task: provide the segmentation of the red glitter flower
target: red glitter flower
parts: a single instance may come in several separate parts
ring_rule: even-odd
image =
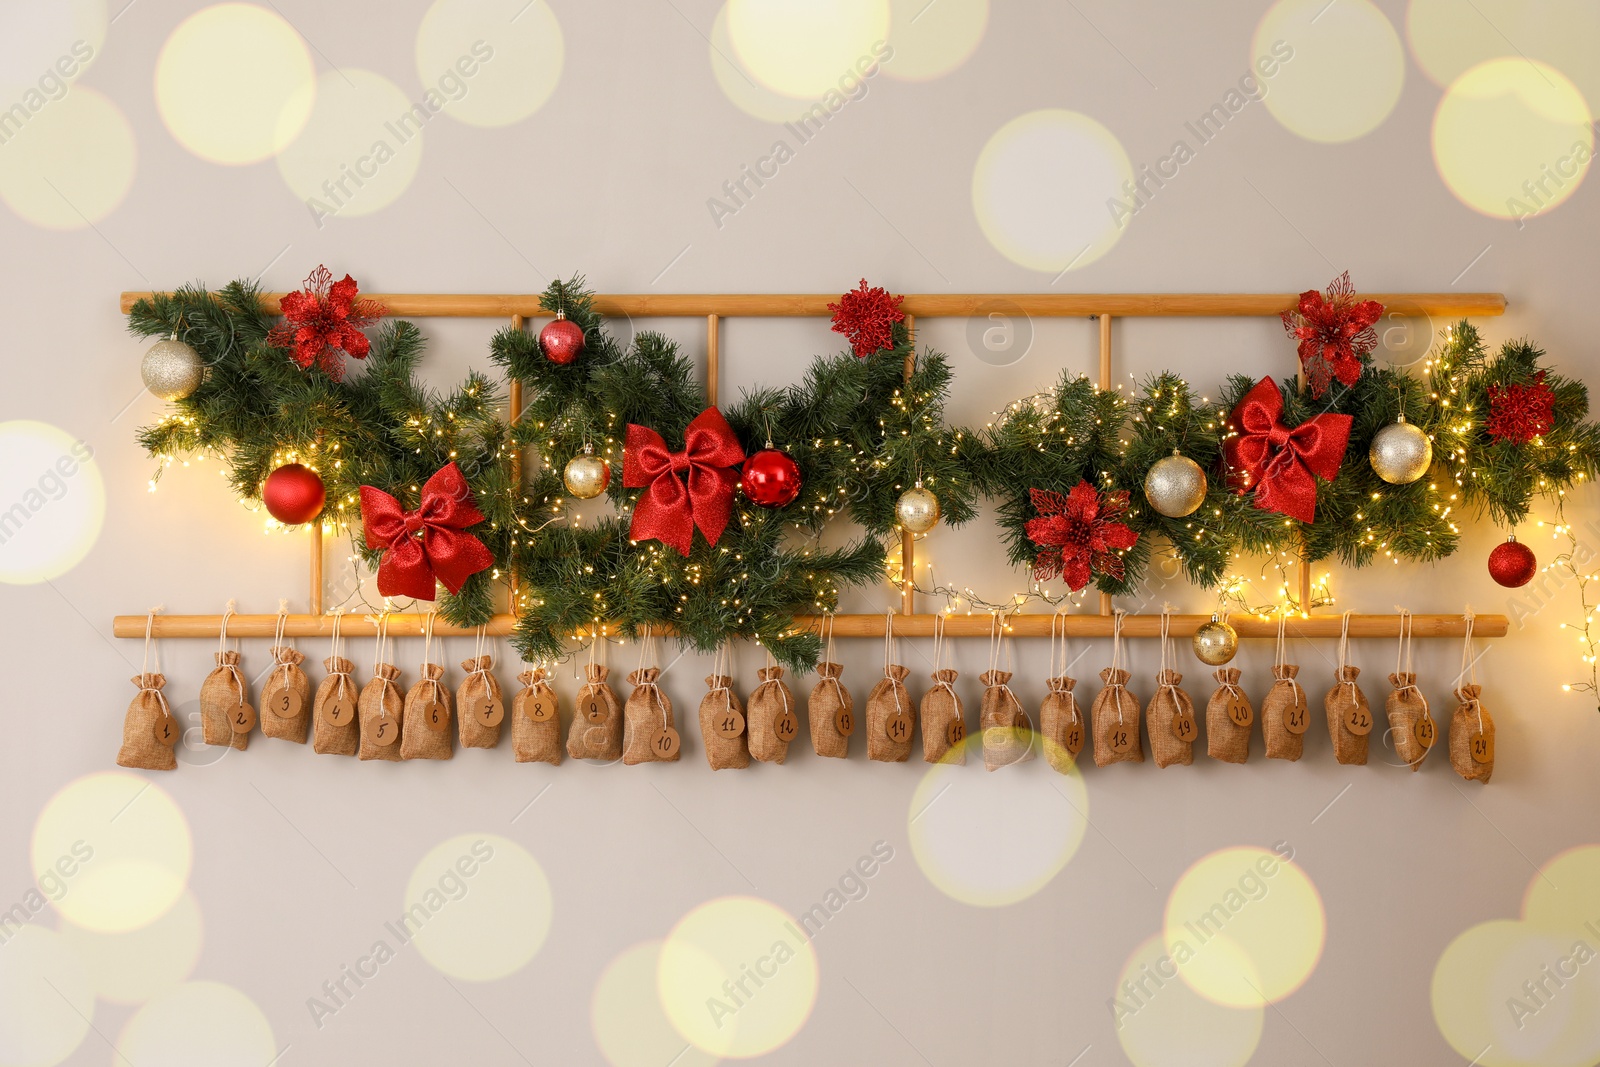
[[[284,319],[269,332],[268,343],[276,347],[290,349],[291,356],[302,369],[317,365],[336,381],[342,380],[344,369],[342,355],[346,353],[357,359],[364,359],[370,351],[370,341],[360,330],[371,325],[386,313],[384,307],[376,301],[357,299],[359,290],[356,282],[348,273],[337,283],[326,266],[320,266],[306,278],[303,291],[286,294],[280,302]]]
[[[1319,397],[1325,393],[1333,376],[1346,385],[1354,385],[1362,371],[1361,357],[1374,349],[1378,339],[1374,327],[1385,309],[1381,303],[1371,300],[1357,301],[1347,271],[1331,283],[1325,295],[1311,289],[1301,294],[1296,308],[1281,312],[1281,318],[1287,333],[1299,340],[1298,355],[1303,368],[1308,373],[1312,396]]]
[[[1545,383],[1546,371],[1536,372],[1530,385],[1513,384],[1508,386],[1492,385],[1488,388],[1490,410],[1485,429],[1495,439],[1521,445],[1549,433],[1553,426],[1554,391]]]
[[[1034,564],[1034,578],[1045,581],[1059,575],[1074,592],[1083,589],[1094,575],[1103,575],[1120,579],[1124,573],[1124,562],[1117,550],[1131,549],[1139,536],[1119,520],[1128,508],[1129,496],[1125,490],[1102,495],[1083,479],[1064,497],[1058,493],[1030,488],[1030,498],[1040,516],[1025,523],[1026,534],[1040,549]]]
[[[832,330],[845,335],[850,341],[854,355],[862,359],[893,346],[893,325],[903,321],[906,315],[898,309],[904,296],[892,296],[882,287],[869,287],[863,278],[858,288],[842,295],[838,303],[828,303],[827,308],[834,313]]]

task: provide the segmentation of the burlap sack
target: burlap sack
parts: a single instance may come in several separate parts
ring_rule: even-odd
[[[359,756],[361,760],[379,760],[398,761],[402,759],[401,750],[404,722],[404,703],[396,681],[400,675],[399,669],[388,662],[375,665],[374,676],[362,690],[358,699],[358,714],[360,722],[360,737]],[[392,735],[395,739],[387,744],[379,744],[376,739],[381,734],[386,739]]]
[[[1233,763],[1248,762],[1251,737],[1255,715],[1247,696],[1238,684],[1241,674],[1240,669],[1231,667],[1214,670],[1213,677],[1219,684],[1206,705],[1206,735],[1208,756],[1219,761]],[[1229,712],[1230,704],[1239,699],[1250,712],[1250,721],[1242,725],[1234,722]]]
[[[1040,728],[1045,756],[1051,767],[1059,773],[1068,774],[1075,766],[1088,732],[1084,715],[1077,705],[1074,692],[1075,678],[1062,675],[1047,680],[1047,693],[1040,708]]]
[[[115,762],[121,767],[154,770],[172,770],[176,768],[175,745],[181,742],[181,728],[171,713],[161,691],[165,684],[164,675],[157,673],[146,673],[131,678],[138,691],[128,707],[125,717],[123,739]]]
[[[522,671],[517,677],[524,687],[513,700],[511,734],[515,762],[544,762],[557,765],[561,762],[560,723],[559,704],[556,693],[546,680],[546,672],[542,667]],[[540,702],[552,712],[549,719],[535,722],[530,716],[534,702]]]
[[[627,680],[634,688],[623,708],[624,722],[623,759],[624,765],[634,765],[645,762],[676,762],[680,759],[681,747],[673,749],[670,755],[664,755],[652,746],[657,732],[666,727],[676,728],[670,698],[662,691],[657,683],[660,673],[659,667],[637,669],[628,675]]]
[[[1173,669],[1159,670],[1156,680],[1157,688],[1146,711],[1152,758],[1158,767],[1163,768],[1176,764],[1191,765],[1193,761],[1193,739],[1181,740],[1174,734],[1174,724],[1181,714],[1197,726],[1192,700],[1180,687],[1183,676]]]
[[[503,692],[497,679],[491,672],[494,664],[492,655],[484,655],[462,661],[462,670],[467,672],[457,691],[456,703],[460,742],[464,748],[495,748],[499,742],[506,711],[503,699]],[[501,710],[501,721],[491,726],[482,725],[469,711],[473,703],[486,693]]]
[[[208,745],[228,745],[242,751],[248,747],[249,731],[235,732],[232,725],[235,717],[247,713],[242,710],[249,704],[248,687],[239,668],[240,654],[236,649],[214,653],[217,666],[203,680],[200,693],[203,740]]]
[[[903,665],[891,664],[884,668],[884,676],[868,694],[866,709],[867,744],[869,759],[882,762],[906,762],[912,747],[912,735],[915,731],[915,707],[904,684],[909,671]],[[912,721],[904,738],[890,738],[887,733],[888,720],[898,712],[904,712]]]
[[[1262,728],[1267,758],[1298,761],[1303,753],[1304,732],[1290,732],[1287,724],[1291,716],[1300,716],[1302,723],[1309,716],[1308,699],[1304,689],[1296,680],[1299,666],[1292,664],[1280,664],[1273,667],[1274,683],[1263,703],[1261,711]]]
[[[1367,724],[1372,722],[1371,710],[1366,697],[1355,682],[1361,670],[1351,664],[1336,669],[1335,682],[1326,695],[1324,701],[1329,731],[1337,761],[1342,764],[1363,765],[1368,762],[1368,735],[1351,732],[1344,719],[1353,702],[1364,713]]]
[[[1010,671],[990,670],[980,675],[980,680],[986,688],[981,699],[980,720],[985,767],[988,771],[1033,758],[1031,723],[1020,703],[1007,684],[1012,676]]]
[[[1495,724],[1490,714],[1480,703],[1481,686],[1469,683],[1453,691],[1459,703],[1452,717],[1449,735],[1450,763],[1463,780],[1489,783],[1494,764]]]
[[[1097,766],[1103,767],[1116,762],[1145,762],[1140,733],[1141,712],[1138,701],[1125,687],[1131,673],[1121,668],[1106,668],[1099,673],[1104,685],[1092,704],[1091,713],[1094,742],[1094,759]],[[1113,740],[1125,740],[1125,744],[1113,744]]]
[[[298,744],[305,744],[312,711],[310,681],[299,665],[305,660],[303,654],[292,648],[279,645],[271,649],[275,664],[262,688],[260,719],[263,732],[267,737],[285,739]],[[285,693],[289,695],[291,714],[282,717],[276,712]]]
[[[935,671],[931,676],[936,685],[924,694],[919,707],[919,715],[925,762],[931,763],[944,762],[960,765],[966,764],[964,707],[953,686],[959,675],[954,669],[945,668]],[[957,737],[952,742],[951,729],[955,723],[960,723]]]
[[[328,675],[319,683],[313,703],[312,737],[314,752],[321,754],[354,755],[358,750],[360,738],[360,714],[353,715],[344,726],[334,726],[325,721],[324,709],[344,695],[354,702],[359,700],[359,692],[350,676],[355,665],[341,656],[331,656],[323,661]]]
[[[453,757],[453,741],[451,728],[452,702],[449,688],[440,681],[444,673],[443,665],[425,662],[420,671],[421,676],[408,692],[404,702],[404,723],[401,741],[401,758],[405,760],[422,759],[447,760]],[[428,707],[435,700],[443,710],[443,723],[435,726],[429,723]]]
[[[1393,690],[1386,698],[1386,711],[1391,739],[1397,756],[1408,764],[1413,772],[1419,769],[1431,746],[1423,744],[1417,727],[1425,717],[1432,722],[1425,699],[1415,684],[1416,676],[1414,672],[1398,672],[1388,675]]]
[[[748,699],[747,732],[749,752],[753,758],[760,761],[781,764],[785,762],[792,735],[787,739],[780,738],[776,727],[786,711],[798,729],[798,708],[791,690],[782,680],[784,669],[778,665],[759,669],[760,683]]]
[[[819,680],[811,692],[807,705],[810,733],[814,749],[819,756],[848,758],[849,734],[839,732],[840,711],[849,716],[851,733],[857,729],[852,696],[841,680],[843,666],[835,662],[824,661],[818,664]]]
[[[622,708],[614,692],[606,682],[609,670],[606,666],[591,663],[586,666],[586,681],[576,695],[576,712],[568,736],[568,753],[572,758],[614,761],[622,757]],[[598,709],[599,715],[596,721],[590,720],[586,710],[592,705]]]
[[[746,738],[747,723],[734,737],[724,737],[718,732],[719,724],[727,723],[730,728],[745,718],[743,705],[732,689],[732,677],[721,674],[711,674],[705,680],[709,690],[699,705],[698,716],[706,758],[711,769],[741,769],[750,766],[750,755]]]

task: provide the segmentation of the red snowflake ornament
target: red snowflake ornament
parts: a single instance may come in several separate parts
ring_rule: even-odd
[[[1040,550],[1034,561],[1034,578],[1042,581],[1060,576],[1074,592],[1083,589],[1095,575],[1120,579],[1124,573],[1124,562],[1118,551],[1132,549],[1139,536],[1120,520],[1129,506],[1129,494],[1125,491],[1102,494],[1083,479],[1067,495],[1030,488],[1030,499],[1041,516],[1026,522],[1025,533]]]
[[[1508,386],[1492,385],[1487,389],[1491,412],[1486,421],[1486,431],[1495,439],[1521,445],[1549,433],[1553,426],[1554,391],[1545,383],[1546,372],[1540,370],[1528,385],[1513,384]]]
[[[317,365],[335,381],[343,380],[343,353],[362,360],[370,352],[370,341],[360,330],[372,325],[386,313],[384,307],[377,301],[358,299],[358,284],[348,273],[336,283],[326,266],[320,266],[307,277],[303,291],[286,294],[280,302],[284,319],[270,331],[267,342],[275,347],[290,349],[290,356],[302,369]]]
[[[904,320],[906,315],[898,309],[904,296],[892,296],[882,287],[870,287],[863,278],[858,288],[842,295],[838,303],[830,303],[826,306],[833,313],[832,330],[845,335],[850,340],[853,353],[857,358],[864,358],[893,346],[893,325]]]
[[[1287,334],[1299,340],[1298,357],[1308,377],[1313,397],[1323,396],[1334,377],[1347,386],[1355,384],[1362,371],[1361,357],[1372,351],[1378,340],[1374,327],[1385,309],[1381,303],[1371,300],[1357,301],[1347,270],[1329,285],[1325,295],[1312,290],[1301,293],[1297,307],[1280,313]]]

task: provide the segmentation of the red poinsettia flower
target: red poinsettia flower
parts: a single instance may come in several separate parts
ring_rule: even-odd
[[[1488,433],[1498,440],[1519,444],[1523,444],[1549,433],[1553,427],[1553,390],[1545,383],[1546,372],[1540,370],[1529,385],[1514,384],[1507,386],[1491,385],[1487,391],[1491,409],[1485,427]]]
[[[1040,516],[1026,522],[1025,533],[1040,549],[1034,564],[1034,577],[1040,581],[1060,576],[1074,592],[1083,589],[1094,575],[1122,578],[1125,564],[1118,550],[1132,549],[1139,536],[1119,520],[1128,508],[1129,494],[1125,491],[1102,494],[1083,479],[1064,497],[1054,492],[1030,489],[1030,499]]]
[[[906,315],[898,309],[904,296],[892,296],[882,287],[869,287],[863,278],[858,288],[842,295],[838,303],[828,303],[827,308],[834,313],[832,330],[845,335],[851,342],[853,354],[860,359],[893,346],[893,325],[904,320]]]
[[[1347,271],[1331,283],[1325,295],[1312,289],[1301,294],[1296,308],[1280,313],[1287,334],[1299,340],[1298,357],[1308,376],[1313,397],[1321,397],[1334,377],[1346,385],[1354,385],[1362,370],[1361,357],[1376,348],[1377,335],[1373,327],[1383,313],[1383,304],[1372,300],[1357,301]]]
[[[291,357],[302,369],[317,365],[336,381],[342,380],[344,369],[342,355],[346,353],[357,359],[364,359],[370,351],[370,341],[360,330],[373,324],[386,313],[384,307],[376,301],[358,299],[358,284],[348,273],[337,283],[326,266],[320,266],[306,278],[304,290],[284,295],[280,306],[285,319],[269,332],[268,343],[276,347],[289,349]]]

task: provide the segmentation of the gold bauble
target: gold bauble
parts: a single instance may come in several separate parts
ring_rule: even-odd
[[[1426,433],[1416,426],[1406,423],[1403,414],[1397,422],[1384,427],[1374,436],[1369,449],[1369,460],[1375,472],[1387,483],[1401,485],[1413,483],[1426,473],[1432,461],[1432,447]]]
[[[563,472],[563,481],[568,492],[580,499],[591,499],[599,496],[607,489],[610,477],[610,467],[606,461],[587,450],[569,461]]]
[[[1218,666],[1225,664],[1233,659],[1238,649],[1238,635],[1232,626],[1213,615],[1209,621],[1201,625],[1193,635],[1192,645],[1195,656],[1207,665]]]
[[[147,389],[160,400],[173,401],[191,396],[203,382],[205,371],[204,362],[196,349],[174,336],[157,342],[148,349],[142,361],[141,372],[143,381]]]
[[[1206,495],[1208,484],[1204,470],[1193,460],[1175,451],[1171,456],[1165,457],[1155,463],[1148,472],[1144,484],[1144,493],[1151,506],[1163,516],[1175,518],[1188,516],[1200,508]]]
[[[926,533],[936,525],[940,518],[940,504],[934,493],[923,487],[920,481],[913,488],[906,491],[898,498],[896,505],[896,519],[902,528],[914,534]]]

